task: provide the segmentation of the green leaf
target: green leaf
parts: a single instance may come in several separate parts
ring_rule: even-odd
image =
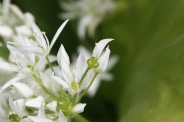
[[[119,111],[119,121],[122,122],[182,122],[184,119],[184,15],[183,13],[184,9],[183,5],[184,1],[180,0],[175,1],[171,0],[153,0],[155,1],[147,0],[126,0],[127,8],[125,10],[118,12],[113,20],[105,25],[104,30],[110,30],[103,33],[106,36],[115,37],[112,51],[119,53],[121,57],[118,67],[115,71],[117,80],[114,83],[118,90],[115,90],[116,96],[111,96],[112,99],[117,99],[120,106],[116,106]]]

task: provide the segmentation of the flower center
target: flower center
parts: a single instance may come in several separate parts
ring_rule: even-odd
[[[79,86],[78,85],[76,82],[72,82],[71,85],[72,90],[76,92],[77,92]]]
[[[99,66],[98,59],[95,57],[91,57],[91,58],[87,60],[88,67],[93,68],[97,68]]]
[[[9,120],[12,122],[20,122],[21,119],[20,118],[17,114],[13,114],[9,116]]]

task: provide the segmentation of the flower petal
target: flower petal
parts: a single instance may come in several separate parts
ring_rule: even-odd
[[[95,58],[99,58],[103,50],[108,43],[114,39],[104,39],[100,41],[101,42],[96,43],[96,45],[93,51],[92,56],[97,57]]]
[[[59,28],[53,38],[50,45],[49,50],[51,50],[51,49],[58,37],[61,32],[69,20],[68,18]]]
[[[73,107],[71,112],[76,114],[80,113],[84,111],[84,107],[86,106],[86,103],[79,103],[77,104]]]
[[[44,100],[45,99],[41,96],[36,97],[38,98],[32,99],[30,100],[25,103],[26,106],[36,108],[40,108],[41,105]]]
[[[53,101],[49,103],[45,106],[51,111],[55,111],[54,112],[56,111],[57,103],[56,101]]]
[[[107,67],[110,54],[110,49],[108,48],[106,48],[106,50],[101,57],[100,57],[98,61],[99,62],[99,66],[94,70],[100,73],[104,72],[105,71]]]
[[[39,109],[37,117],[40,117],[45,118],[45,111],[44,107],[44,103],[43,100]]]
[[[34,93],[32,89],[27,85],[22,83],[16,82],[12,83],[12,84],[19,94],[21,94],[23,97],[28,98],[32,96],[33,96]]]
[[[15,82],[25,78],[29,76],[30,75],[22,75],[20,76],[14,77],[14,78],[10,80],[1,87],[0,92],[1,93],[7,88],[10,86],[11,86],[11,84]]]
[[[66,82],[61,79],[60,77],[56,76],[52,76],[50,77],[59,83],[65,88],[68,89],[69,87]]]
[[[68,55],[63,45],[61,44],[60,48],[58,52],[57,57],[58,64],[62,67],[62,64],[63,60],[68,64],[66,65],[70,65],[70,60]]]
[[[67,122],[67,120],[62,111],[60,111],[59,114],[59,121],[57,122]]]
[[[34,122],[52,122],[54,121],[44,118],[32,116],[28,116],[28,118],[32,120]]]
[[[18,66],[10,63],[4,62],[0,62],[0,69],[7,71],[10,71],[13,72],[11,71],[16,72],[21,68]]]

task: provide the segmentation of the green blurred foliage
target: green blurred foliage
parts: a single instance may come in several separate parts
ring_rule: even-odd
[[[87,102],[87,105],[83,114],[88,119],[95,122],[113,122],[117,121],[124,122],[180,122],[184,121],[184,75],[184,68],[183,64],[184,60],[184,6],[184,0],[179,0],[175,1],[171,0],[153,0],[155,1],[147,0],[117,0],[118,6],[114,14],[107,19],[98,29],[97,33],[98,37],[95,41],[104,38],[113,38],[115,39],[110,45],[113,54],[119,54],[120,59],[117,65],[113,70],[114,78],[114,82],[103,82],[97,94],[94,98],[90,98],[86,97],[82,102]],[[58,4],[58,1],[54,0],[32,0],[28,1],[20,0],[13,1],[20,6],[24,11],[30,11],[36,18],[36,22],[41,29],[46,32],[50,40],[51,40],[56,30],[63,21],[59,20],[58,15],[61,11]],[[67,25],[58,40],[53,51],[56,54],[61,42],[64,43],[66,49],[70,54],[75,51],[76,47],[79,43],[79,40],[76,34],[76,21],[71,20]],[[99,32],[102,35],[98,35]]]

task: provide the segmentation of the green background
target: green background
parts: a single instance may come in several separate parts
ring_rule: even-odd
[[[114,75],[114,80],[111,82],[103,82],[95,97],[93,98],[85,97],[82,102],[86,102],[87,105],[83,114],[86,118],[94,122],[116,122],[114,121],[123,122],[184,122],[184,61],[184,0],[121,0],[117,1],[118,6],[113,15],[105,19],[105,21],[99,27],[96,32],[96,35],[93,41],[98,41],[104,38],[112,38],[116,39],[109,45],[113,54],[117,54],[119,57],[119,61],[112,71]],[[35,16],[37,25],[41,28],[41,30],[46,32],[49,39],[51,40],[57,29],[64,20],[60,20],[58,16],[61,11],[58,4],[58,1],[54,0],[12,0],[12,2],[17,4],[24,12],[29,11]],[[76,33],[77,21],[71,19],[61,34],[55,45],[55,49],[51,53],[56,54],[61,42],[64,44],[65,48],[70,55],[76,51],[76,48],[80,41]]]

